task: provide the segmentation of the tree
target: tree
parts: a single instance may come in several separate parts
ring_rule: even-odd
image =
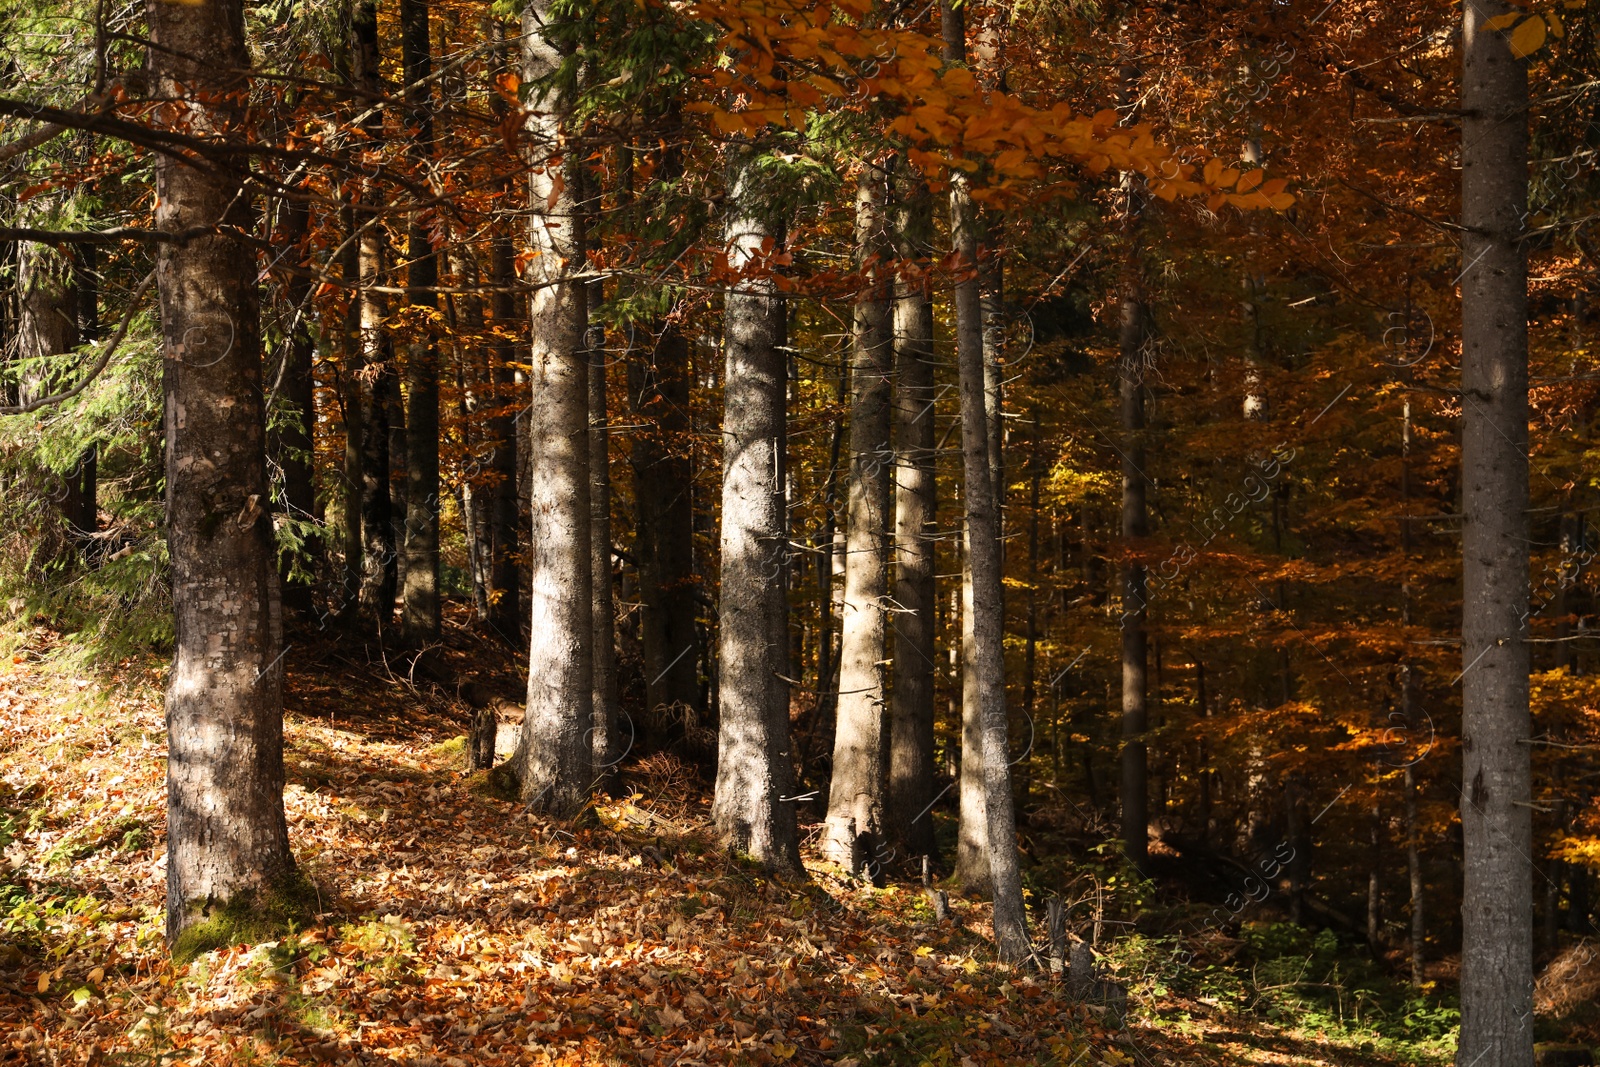
[[[854,312],[844,606],[835,739],[824,848],[828,858],[854,872],[868,862],[879,864],[883,841],[883,804],[888,762],[885,650],[892,458],[890,432],[893,339],[890,264],[886,210],[888,173],[880,164],[864,162],[857,179],[855,227],[856,260],[862,281]]]
[[[394,406],[390,399],[396,383],[392,344],[386,326],[388,301],[377,289],[383,283],[386,255],[385,234],[380,221],[377,182],[366,182],[352,219],[357,247],[358,289],[355,297],[359,344],[359,405],[362,551],[363,571],[360,593],[361,606],[382,631],[390,624],[399,580],[390,471],[394,457]],[[351,15],[351,82],[370,99],[381,95],[380,57],[376,0],[361,0]],[[361,129],[369,145],[377,146],[384,141],[382,110],[369,107]]]
[[[261,358],[254,257],[220,229],[250,229],[250,203],[235,172],[161,155],[156,158],[157,226],[174,233],[201,226],[212,232],[184,243],[162,244],[157,257],[165,370],[168,522],[175,614],[174,660],[167,693],[168,755],[167,938],[175,944],[190,929],[192,942],[219,936],[206,922],[282,891],[295,872],[283,806],[281,633],[266,470]],[[201,7],[151,2],[149,67],[157,92],[177,102],[171,127],[205,139],[247,135],[243,106],[250,60],[245,44],[243,3],[214,0]]]
[[[575,159],[560,147],[571,99],[557,79],[564,59],[551,32],[560,25],[554,4],[542,0],[528,5],[523,15],[522,80],[533,88],[526,126],[534,156],[529,176],[530,244],[536,254],[525,276],[534,287],[529,315],[531,404],[529,409],[532,527],[529,552],[532,558],[528,593],[531,611],[528,695],[519,745],[506,773],[516,777],[527,806],[559,816],[572,816],[587,802],[592,781],[593,659],[586,284],[573,276],[582,270],[583,237]]]
[[[781,247],[782,225],[763,186],[760,150],[741,144],[730,151],[726,245],[732,284],[725,297],[724,325],[726,351],[719,674],[721,683],[717,773],[712,817],[723,842],[774,871],[801,875],[794,797],[794,766],[789,727],[786,481],[786,307],[773,275],[773,259]]]
[[[407,426],[404,565],[401,618],[402,634],[409,643],[420,644],[437,637],[440,623],[439,583],[439,354],[432,317],[438,307],[438,261],[423,212],[416,212],[410,217],[407,240],[407,284],[417,338],[409,347],[407,363]],[[419,173],[425,176],[431,160],[433,135],[432,47],[428,0],[401,0],[401,18],[407,125],[412,127],[411,152]]]
[[[1526,64],[1500,29],[1516,19],[1517,9],[1492,3],[1464,5],[1462,31],[1461,251],[1462,407],[1462,772],[1461,811],[1464,857],[1461,1030],[1456,1062],[1463,1067],[1482,1061],[1514,1067],[1533,1063],[1532,990],[1532,856],[1528,618],[1530,614],[1529,523],[1527,266],[1524,229],[1528,198],[1528,78]]]
[[[894,845],[908,858],[935,855],[932,812],[935,732],[935,648],[937,599],[934,530],[937,520],[934,315],[929,257],[932,239],[932,198],[926,183],[902,179],[894,224],[897,258],[894,315],[895,570],[893,628],[894,632],[887,817]]]

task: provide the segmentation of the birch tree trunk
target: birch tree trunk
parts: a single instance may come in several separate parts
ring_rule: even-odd
[[[552,88],[532,98],[526,128],[535,158],[529,179],[531,247],[538,253],[529,265],[528,280],[536,286],[531,305],[530,495],[532,516],[530,601],[531,637],[528,695],[518,751],[511,764],[527,807],[559,816],[572,816],[587,802],[592,779],[593,641],[588,434],[588,362],[585,339],[587,320],[585,285],[569,276],[582,266],[582,239],[574,164],[558,150],[569,101]],[[561,54],[545,34],[552,16],[552,0],[534,0],[523,15],[522,83],[540,85],[561,63]]]
[[[1528,84],[1526,62],[1512,57],[1505,33],[1484,27],[1485,20],[1513,8],[1490,0],[1464,6],[1462,108],[1462,484],[1463,515],[1462,728],[1463,924],[1459,1066],[1529,1067],[1533,1062],[1529,660],[1527,625],[1529,609],[1527,270],[1523,239],[1527,202]]]
[[[265,461],[265,433],[255,255],[228,237],[213,235],[159,247],[157,259],[164,369],[167,499],[175,617],[175,655],[166,697],[168,739],[167,936],[171,943],[221,910],[244,907],[282,887],[295,872],[283,807],[280,618]],[[149,0],[149,71],[155,92],[179,103],[172,122],[189,136],[227,136],[244,119],[239,102],[250,60],[245,44],[243,4],[237,0],[214,0],[198,5]],[[156,225],[167,231],[216,226],[251,229],[251,209],[235,175],[223,170],[195,168],[163,154],[156,158]]]
[[[782,230],[763,201],[755,149],[738,148],[729,164],[726,246],[730,270],[744,273],[726,297],[724,321],[726,351],[720,607],[720,723],[713,819],[723,843],[752,857],[770,870],[801,875],[794,791],[794,764],[789,725],[787,559],[785,472],[786,454],[786,306],[762,258],[777,248]]]
[[[863,274],[854,313],[845,586],[835,742],[824,845],[827,858],[854,872],[880,860],[883,846],[883,805],[888,767],[885,643],[889,537],[890,482],[893,466],[889,438],[893,347],[891,290],[887,278],[886,172],[878,164],[864,164],[857,183],[855,228],[858,268]]]

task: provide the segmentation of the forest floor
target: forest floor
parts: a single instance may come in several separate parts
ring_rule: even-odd
[[[564,829],[491,796],[461,762],[467,708],[445,694],[413,685],[402,662],[306,639],[291,655],[287,709],[288,818],[297,858],[319,890],[316,920],[273,943],[216,950],[175,968],[160,941],[165,872],[162,665],[129,661],[108,672],[74,674],[47,628],[18,637],[0,664],[0,1065],[396,1063],[421,1067],[548,1063],[698,1067],[710,1064],[938,1064],[1287,1064],[1370,1065],[1434,1060],[1422,1046],[1388,1047],[1309,1017],[1277,1020],[1137,982],[1126,1023],[1103,1006],[1076,1003],[1050,978],[1006,971],[991,963],[984,906],[955,898],[955,922],[939,925],[920,886],[871,887],[836,878],[808,856],[812,881],[780,885],[713,848],[704,789],[682,763],[661,755],[627,766],[625,797],[597,805],[587,829]],[[498,666],[457,627],[444,652],[499,686],[516,684],[511,658]]]

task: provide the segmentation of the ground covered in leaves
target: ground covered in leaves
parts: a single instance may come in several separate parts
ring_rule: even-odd
[[[467,706],[375,646],[358,655],[306,640],[291,658],[287,719],[288,813],[296,854],[319,894],[316,921],[271,943],[221,949],[174,968],[160,940],[164,879],[164,737],[159,664],[130,662],[109,673],[74,676],[53,653],[57,636],[37,629],[0,666],[0,1064],[230,1064],[395,1063],[421,1067],[563,1063],[697,1067],[712,1064],[979,1064],[1374,1063],[1377,1057],[1192,1004],[1181,1028],[1113,1018],[1104,1007],[1075,1003],[1047,976],[1009,971],[992,964],[982,904],[956,899],[954,923],[937,924],[921,887],[852,884],[815,865],[809,883],[776,884],[712,847],[703,788],[684,765],[665,755],[634,762],[580,829],[551,824],[491,795],[460,761]],[[473,666],[490,687],[516,684],[514,662],[491,663],[459,632],[443,653]]]

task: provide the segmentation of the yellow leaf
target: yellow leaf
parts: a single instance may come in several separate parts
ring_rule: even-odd
[[[1487,31],[1502,30],[1512,25],[1523,13],[1518,10],[1493,17],[1484,21],[1481,27]]]
[[[1202,173],[1204,184],[1215,186],[1223,170],[1223,165],[1220,158],[1214,157],[1206,163]]]
[[[794,1056],[798,1050],[797,1046],[788,1044],[780,1040],[773,1043],[771,1050],[774,1057],[781,1060],[788,1060]]]
[[[1543,19],[1534,15],[1518,25],[1510,35],[1510,48],[1514,58],[1523,58],[1538,50],[1546,40],[1547,28]]]
[[[37,980],[36,989],[39,994],[43,994],[47,992],[50,982],[50,978],[48,972],[41,972]]]
[[[1206,204],[1207,209],[1213,212],[1217,211],[1223,206],[1226,201],[1225,195],[1220,193],[1214,193],[1207,199]]]
[[[1559,40],[1565,37],[1565,28],[1558,13],[1553,11],[1546,14],[1544,18],[1548,26],[1550,34]]]
[[[1226,188],[1234,184],[1238,179],[1240,175],[1240,170],[1233,168],[1228,168],[1221,173],[1215,183],[1220,187]]]
[[[1275,193],[1267,197],[1270,207],[1275,210],[1281,211],[1286,210],[1294,204],[1296,198],[1291,194],[1283,192]]]
[[[1265,176],[1264,170],[1257,169],[1245,173],[1239,179],[1236,185],[1236,190],[1240,193],[1249,193],[1261,184]]]

